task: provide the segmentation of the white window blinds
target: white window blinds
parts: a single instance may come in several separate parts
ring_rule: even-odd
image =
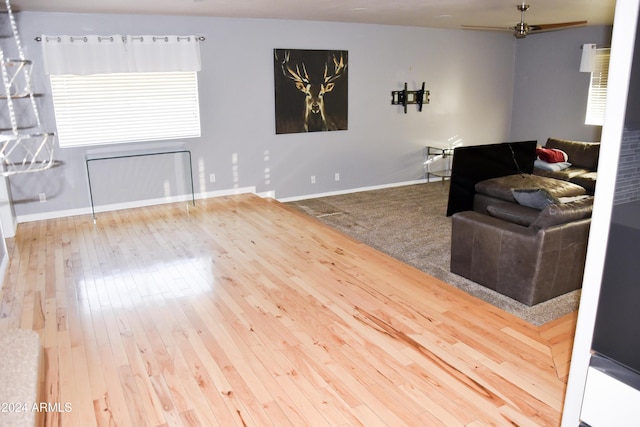
[[[585,124],[590,125],[603,125],[605,112],[607,94],[608,76],[610,49],[597,49],[594,62],[594,68],[591,74],[591,79],[589,89]]]
[[[196,72],[165,72],[163,73],[131,73],[79,75],[50,75],[59,143],[61,147],[148,141],[200,137],[200,123],[197,78]]]
[[[116,36],[43,36],[45,71],[50,74],[50,78],[58,138],[61,147],[163,140],[200,137],[200,123],[197,72],[201,68],[197,36]]]

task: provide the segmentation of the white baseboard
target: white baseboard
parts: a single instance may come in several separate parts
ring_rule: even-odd
[[[289,202],[307,199],[338,195],[411,185],[429,182],[425,179],[419,179],[417,180],[408,181],[372,186],[362,187],[336,191],[304,195],[284,198],[276,200],[282,202]],[[104,212],[179,202],[191,202],[191,194],[171,197],[145,200],[107,205],[95,206],[95,214]],[[51,219],[82,215],[90,215],[92,212],[90,207],[74,209],[63,210],[17,216],[17,223],[23,223]],[[240,194],[253,193],[264,198],[271,198],[276,199],[276,195],[275,191],[269,191],[260,193],[256,193],[256,188],[252,186],[233,189],[221,190],[195,194],[195,200]]]
[[[597,369],[589,367],[583,400],[580,420],[594,427],[640,425],[640,409],[638,405],[640,398],[640,391],[635,389]]]
[[[418,180],[408,181],[374,186],[370,186],[330,192],[310,194],[306,195],[289,197],[278,199],[277,200],[283,203],[315,198],[347,194],[358,192],[376,190],[380,189],[397,187],[418,184],[425,183],[428,181],[425,179],[420,179]]]
[[[185,195],[162,198],[142,200],[130,202],[96,206],[94,208],[96,214],[103,212],[142,207],[163,204],[181,202],[190,202],[192,199],[192,195]],[[21,223],[74,216],[81,215],[90,215],[92,212],[89,206],[84,208],[54,211],[43,213],[23,215],[17,216],[17,222]],[[251,193],[256,193],[256,187],[246,187],[195,194],[195,200],[240,194]]]
[[[9,261],[9,255],[6,250],[6,245],[5,248],[5,255],[0,263],[0,285],[1,287],[3,282],[4,284],[5,275],[8,267]]]
[[[262,198],[270,198],[275,199],[275,191],[269,191],[265,192],[257,193],[258,196]]]

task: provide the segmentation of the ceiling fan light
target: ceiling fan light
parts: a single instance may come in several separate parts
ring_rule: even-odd
[[[517,38],[525,38],[529,31],[529,27],[526,23],[523,22],[517,23],[514,28],[514,36]]]

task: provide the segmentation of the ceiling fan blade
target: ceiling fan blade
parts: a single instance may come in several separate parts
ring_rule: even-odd
[[[585,21],[578,21],[558,23],[547,24],[529,25],[529,31],[541,32],[544,31],[550,31],[567,27],[586,25],[588,21],[584,20]]]
[[[510,31],[514,31],[514,27],[505,27],[489,26],[485,26],[465,25],[461,25],[461,27],[465,29],[486,30]]]

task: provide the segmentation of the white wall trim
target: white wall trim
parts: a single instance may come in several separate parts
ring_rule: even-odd
[[[316,198],[339,195],[352,193],[366,191],[404,186],[424,183],[429,182],[425,179],[418,180],[415,180],[395,183],[364,187],[320,193],[276,199],[280,202],[284,203]]]
[[[7,250],[5,241],[3,243],[5,251],[5,255],[0,263],[0,286],[2,286],[3,285],[6,278],[6,272],[8,267],[10,256],[10,255]]]
[[[608,148],[601,151],[599,156],[598,183],[595,194],[582,289],[575,335],[561,425],[563,427],[573,427],[579,424],[591,353],[591,348],[599,297],[616,182],[617,169],[626,113],[628,89],[635,45],[635,36],[640,4],[638,0],[616,3],[611,50],[611,56],[605,120],[601,137],[602,146]]]
[[[163,204],[181,202],[191,202],[192,198],[190,194],[184,195],[171,197],[142,200],[131,202],[95,206],[95,214],[104,212],[142,207]],[[91,215],[91,207],[76,209],[64,210],[17,216],[18,223],[22,223],[81,215]],[[253,186],[225,190],[213,191],[202,193],[195,193],[195,199],[197,200],[225,196],[250,193],[256,193],[256,188]]]
[[[434,178],[430,180],[422,179],[379,185],[363,187],[320,193],[277,199],[274,191],[256,193],[256,189],[254,186],[200,193],[195,194],[195,200],[241,194],[253,193],[263,198],[273,198],[283,203],[301,200],[360,192],[411,185],[440,181],[440,179]],[[191,194],[172,197],[142,200],[131,202],[95,206],[95,210],[96,214],[112,211],[179,202],[191,202]],[[63,210],[17,216],[17,223],[23,223],[51,219],[82,215],[91,215],[91,207],[86,207],[77,209]]]
[[[612,377],[606,373],[589,366],[588,371],[580,420],[593,427],[614,426],[637,426],[640,422],[640,408],[637,403],[640,399],[640,391]]]

